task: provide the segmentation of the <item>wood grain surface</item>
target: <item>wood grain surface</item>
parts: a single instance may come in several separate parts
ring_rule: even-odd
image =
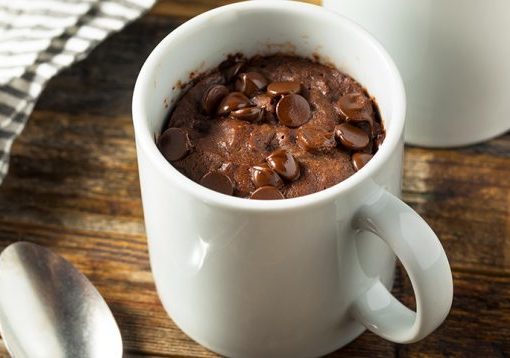
[[[211,357],[215,355],[185,336],[165,314],[156,294],[149,266],[142,214],[130,106],[133,85],[142,63],[156,44],[183,20],[227,1],[185,0],[160,1],[151,12],[102,44],[85,60],[66,70],[52,80],[40,99],[26,129],[14,145],[9,175],[0,187],[0,249],[15,241],[26,240],[46,246],[68,259],[92,281],[106,299],[119,323],[123,337],[126,357]],[[427,220],[440,237],[450,260],[454,275],[455,295],[452,311],[443,325],[429,337],[419,343],[404,345],[390,343],[370,333],[366,333],[346,347],[330,355],[336,357],[500,357],[510,356],[510,133],[486,143],[457,150],[434,150],[406,147],[403,199]],[[413,305],[412,287],[400,268],[394,292],[405,303]],[[0,343],[0,356],[7,356],[5,348]]]

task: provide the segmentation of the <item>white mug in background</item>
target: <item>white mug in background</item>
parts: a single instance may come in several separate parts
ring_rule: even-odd
[[[160,298],[168,314],[185,333],[204,346],[223,355],[237,357],[306,357],[322,355],[340,348],[368,329],[389,340],[406,343],[422,339],[442,323],[450,308],[452,299],[452,277],[446,256],[437,237],[423,219],[399,199],[401,183],[405,105],[404,89],[397,69],[383,48],[365,31],[350,21],[316,6],[298,3],[255,1],[235,4],[215,9],[194,18],[170,33],[155,49],[145,63],[138,77],[133,96],[133,113],[143,204],[152,271]],[[172,85],[188,81],[190,73],[214,68],[229,54],[240,52],[248,56],[282,51],[309,57],[319,54],[356,79],[377,99],[386,130],[386,139],[375,156],[363,169],[344,181],[330,188],[308,196],[278,201],[259,201],[226,196],[203,187],[184,176],[165,160],[154,143],[154,134],[161,131],[170,107],[181,95],[181,89]],[[401,304],[389,291],[393,281],[396,254],[407,270],[415,291],[417,310],[413,312]]]
[[[405,82],[408,107],[405,140],[411,144],[432,147],[453,147],[477,143],[504,133],[510,129],[510,103],[508,91],[510,80],[510,0],[421,0],[417,1],[401,0],[323,0],[324,7],[334,10],[362,25],[382,43],[395,61]]]

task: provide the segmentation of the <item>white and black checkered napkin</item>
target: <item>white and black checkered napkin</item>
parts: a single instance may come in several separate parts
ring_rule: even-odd
[[[62,69],[83,58],[100,42],[113,32],[120,30],[129,22],[135,19],[154,4],[155,0],[0,0],[0,184],[7,172],[10,149],[14,140],[22,131],[35,104],[47,81]]]

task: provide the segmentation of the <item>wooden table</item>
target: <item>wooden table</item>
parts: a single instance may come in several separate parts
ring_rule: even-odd
[[[24,132],[14,145],[9,176],[0,187],[0,249],[15,241],[26,240],[46,246],[67,258],[93,282],[108,302],[121,328],[126,356],[181,357],[209,357],[214,355],[185,336],[166,315],[157,297],[150,271],[143,223],[130,108],[133,85],[143,61],[158,42],[182,21],[207,9],[229,1],[167,0],[157,4],[151,12],[102,44],[86,60],[71,67],[53,79],[39,101]],[[453,270],[455,293],[453,308],[445,323],[427,339],[412,345],[392,344],[368,332],[349,345],[330,356],[403,357],[448,356],[501,357],[510,355],[510,133],[486,143],[457,150],[434,150],[406,147],[404,189],[404,200],[422,215],[438,233],[447,252]],[[413,305],[412,288],[400,269],[394,293],[405,303]],[[0,348],[1,355],[7,355],[5,348]]]

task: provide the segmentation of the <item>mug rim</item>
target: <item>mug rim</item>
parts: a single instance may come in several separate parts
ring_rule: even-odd
[[[404,85],[400,74],[392,58],[380,43],[362,27],[354,22],[340,15],[316,5],[290,1],[247,1],[227,5],[207,11],[187,21],[168,34],[153,50],[144,63],[137,78],[134,89],[132,103],[132,113],[137,149],[144,152],[153,166],[171,182],[190,195],[211,205],[232,209],[265,212],[288,210],[294,210],[333,201],[342,193],[348,191],[369,178],[376,172],[388,161],[398,145],[403,134],[406,109],[406,99]],[[223,16],[233,11],[250,9],[267,10],[267,11],[278,10],[292,11],[296,16],[307,17],[320,16],[325,25],[331,21],[341,22],[343,26],[351,31],[357,32],[377,53],[384,63],[393,81],[387,87],[393,91],[391,95],[395,101],[395,105],[390,115],[392,119],[391,132],[385,127],[386,135],[385,140],[372,159],[360,170],[341,182],[321,191],[303,196],[281,200],[254,200],[226,195],[207,188],[195,182],[181,173],[167,161],[158,149],[147,123],[144,119],[143,102],[148,89],[152,82],[150,72],[166,51],[179,37],[194,31],[195,27],[209,21],[212,17]]]

